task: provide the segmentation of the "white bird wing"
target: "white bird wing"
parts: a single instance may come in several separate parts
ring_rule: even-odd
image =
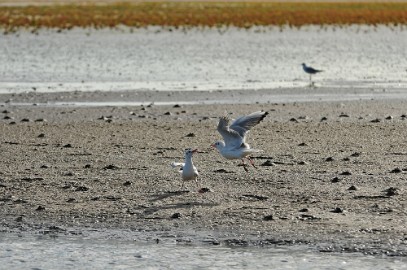
[[[239,118],[233,121],[230,127],[232,130],[239,134],[240,138],[241,136],[244,142],[247,132],[253,127],[260,123],[268,114],[268,112],[257,111],[248,115]]]
[[[171,164],[172,169],[173,168],[181,167],[181,169],[184,167],[185,163],[173,162]]]
[[[230,119],[228,116],[224,116],[220,117],[219,122],[217,128],[218,131],[221,135],[222,136],[225,143],[225,146],[229,148],[240,147],[241,144],[245,142],[243,138],[237,131],[232,129],[228,126]]]

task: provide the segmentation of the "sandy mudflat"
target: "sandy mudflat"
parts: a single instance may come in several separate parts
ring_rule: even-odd
[[[2,105],[0,119],[1,148],[0,177],[0,227],[2,231],[25,231],[36,233],[86,234],[92,231],[117,231],[116,237],[120,237],[121,232],[146,239],[174,238],[181,242],[247,245],[306,243],[324,251],[358,251],[375,254],[407,255],[406,179],[407,163],[407,100],[239,104],[231,105],[133,106],[111,107],[36,106],[14,106],[20,102],[40,103],[53,98],[48,94],[0,95]],[[208,146],[220,137],[216,130],[217,117],[229,110],[234,117],[257,110],[266,110],[271,114],[251,132],[248,142],[255,148],[264,149],[263,153],[254,157],[258,169],[251,168],[247,174],[236,162],[226,160]],[[184,190],[177,171],[171,169],[170,162],[182,160],[182,150],[188,147],[195,147],[203,151],[193,159],[201,174],[198,187],[210,188],[212,192],[198,194],[195,183],[186,183]],[[86,93],[94,100],[103,101],[105,93]]]

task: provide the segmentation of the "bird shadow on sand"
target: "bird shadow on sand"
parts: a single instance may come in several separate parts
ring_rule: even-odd
[[[191,191],[185,190],[181,190],[177,191],[169,191],[162,194],[156,194],[151,196],[154,197],[150,200],[148,201],[153,202],[154,202],[166,199],[171,197],[180,196],[188,193]]]
[[[207,203],[195,202],[191,202],[179,203],[175,203],[162,205],[154,206],[144,209],[143,213],[145,218],[149,218],[147,216],[151,215],[162,210],[169,210],[174,209],[172,210],[181,209],[189,209],[197,206],[202,207],[214,207],[220,205],[216,203]],[[154,219],[161,219],[164,217],[154,217]]]
[[[148,215],[152,214],[161,210],[176,209],[187,209],[192,208],[197,206],[202,207],[212,207],[220,205],[217,203],[208,203],[192,201],[184,201],[186,202],[172,203],[170,204],[156,205],[146,208],[144,208],[144,214]],[[191,192],[187,190],[182,190],[180,191],[169,191],[163,194],[158,194],[151,196],[154,197],[148,201],[151,202],[155,202],[163,200],[172,197],[176,196],[180,196],[184,194]]]

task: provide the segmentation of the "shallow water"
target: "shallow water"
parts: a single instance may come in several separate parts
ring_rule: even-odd
[[[179,30],[168,31],[159,28],[137,29],[132,33],[127,27],[122,30],[100,30],[78,29],[61,33],[50,30],[43,30],[37,35],[22,31],[17,34],[1,36],[0,44],[0,92],[48,91],[133,90],[206,90],[229,89],[266,89],[282,87],[299,87],[308,85],[310,79],[302,70],[301,63],[305,63],[325,71],[313,77],[316,85],[327,87],[342,87],[403,88],[407,87],[407,65],[400,59],[407,59],[407,30],[399,28],[356,26],[342,28],[309,26],[299,29],[259,28],[250,30],[228,29],[193,29],[185,31]]]
[[[376,257],[353,254],[322,253],[299,246],[293,247],[257,248],[256,247],[236,248],[207,245],[190,245],[171,243],[151,243],[132,241],[96,239],[85,239],[78,237],[56,236],[36,236],[30,235],[20,236],[13,234],[0,234],[0,269],[115,269],[253,269],[257,268],[264,269],[381,269],[407,269],[407,258]]]

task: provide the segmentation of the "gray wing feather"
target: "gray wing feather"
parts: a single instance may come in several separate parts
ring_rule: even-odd
[[[244,138],[247,132],[253,127],[260,123],[268,114],[268,112],[266,112],[258,111],[245,116],[241,117],[237,119],[231,124],[230,129],[234,130],[236,132],[243,138]]]
[[[222,136],[225,143],[226,147],[237,147],[241,145],[243,141],[243,138],[236,130],[232,129],[228,126],[230,119],[230,118],[226,116],[222,116],[219,121],[217,129],[218,131]]]

